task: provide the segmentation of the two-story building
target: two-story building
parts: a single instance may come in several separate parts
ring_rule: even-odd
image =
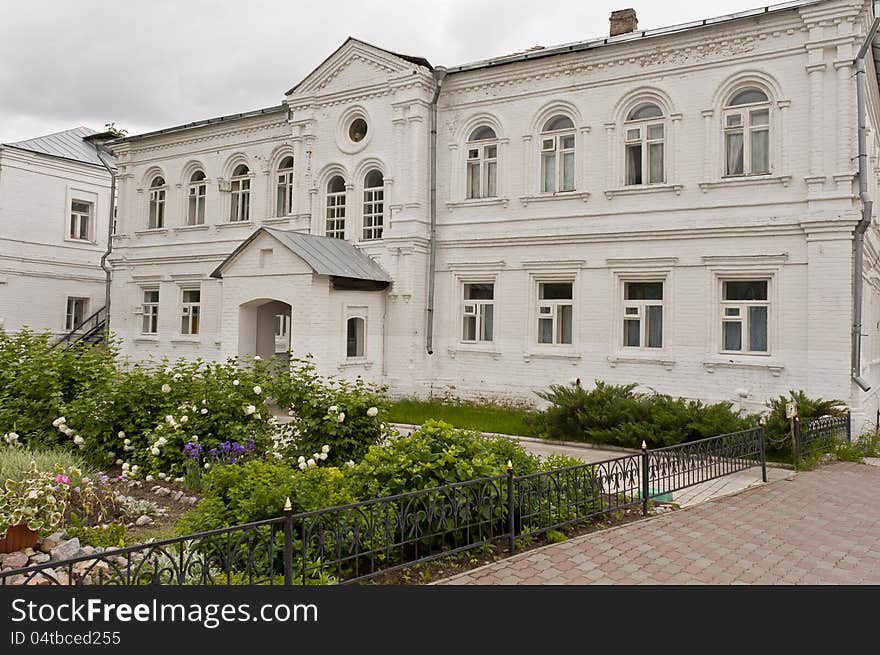
[[[36,332],[50,332],[58,336],[68,334],[105,305],[107,275],[100,262],[107,251],[113,157],[99,153],[90,137],[99,133],[84,127],[73,129],[28,140],[0,145],[0,328],[12,333],[26,327]]]
[[[397,394],[534,399],[533,391],[571,379],[637,382],[662,392],[759,409],[768,398],[795,389],[848,401],[856,413],[874,418],[880,384],[880,279],[877,220],[865,232],[863,275],[853,278],[855,233],[865,209],[859,194],[857,56],[874,22],[872,5],[858,0],[799,1],[665,29],[638,31],[633,11],[614,12],[610,36],[445,69],[350,38],[272,108],[212,119],[122,139],[112,145],[119,162],[119,223],[113,246],[112,329],[124,339],[126,354],[213,359],[279,353],[312,354],[321,371],[384,382]],[[880,106],[873,48],[867,47],[865,195],[877,197]],[[855,278],[862,280],[864,319],[854,313]]]

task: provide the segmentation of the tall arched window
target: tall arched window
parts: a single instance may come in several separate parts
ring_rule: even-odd
[[[384,178],[380,170],[374,169],[365,174],[364,183],[363,222],[363,240],[381,239],[383,234],[384,214]]]
[[[542,176],[541,191],[547,193],[553,193],[559,191],[571,191],[575,189],[575,139],[574,124],[568,116],[558,115],[549,119],[543,127],[541,138],[541,166]]]
[[[244,222],[250,220],[249,212],[250,186],[251,182],[249,176],[250,172],[248,166],[241,164],[234,169],[230,187],[231,194],[230,215],[230,222]]]
[[[293,173],[293,158],[288,156],[281,160],[276,176],[276,216],[286,216],[292,213],[293,197],[293,186],[294,182]]]
[[[766,92],[754,87],[748,87],[736,91],[729,99],[725,106],[724,115],[725,175],[730,176],[766,174],[770,172],[770,102]]]
[[[646,102],[637,106],[627,115],[625,125],[625,185],[659,184],[665,182],[665,129],[664,112],[657,104]]]
[[[164,228],[164,214],[166,194],[166,182],[162,176],[155,176],[150,184],[149,197],[149,210],[148,227],[152,229]]]
[[[188,188],[188,197],[187,220],[187,225],[202,225],[205,221],[205,203],[207,186],[205,172],[198,170],[191,175]]]
[[[326,212],[325,235],[329,237],[344,239],[345,235],[346,195],[345,180],[340,176],[334,176],[328,183],[326,201]]]
[[[467,199],[494,197],[497,195],[497,153],[498,149],[497,136],[494,130],[488,126],[481,126],[473,130],[468,138],[467,149]]]

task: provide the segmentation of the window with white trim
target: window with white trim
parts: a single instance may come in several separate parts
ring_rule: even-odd
[[[201,225],[205,223],[205,207],[207,187],[205,172],[198,170],[191,175],[188,186],[187,225]]]
[[[635,185],[657,184],[665,182],[665,124],[663,111],[658,105],[649,102],[640,104],[629,113],[624,124],[625,144],[625,185]]]
[[[293,185],[294,183],[293,158],[288,156],[282,159],[276,174],[276,216],[280,217],[288,215],[292,213],[293,201]]]
[[[757,88],[749,87],[737,91],[728,101],[723,112],[724,130],[725,176],[770,174],[770,101],[765,92]]]
[[[467,149],[467,199],[475,199],[493,197],[497,196],[497,177],[498,149],[497,136],[494,130],[488,126],[481,126],[473,130],[468,138]]]
[[[494,316],[494,283],[467,283],[463,285],[462,324],[462,342],[493,342]]]
[[[544,125],[541,136],[541,191],[545,193],[554,193],[558,191],[573,191],[575,187],[575,139],[574,124],[568,116],[558,115],[549,119]]]
[[[325,236],[342,239],[345,239],[346,197],[346,187],[344,179],[340,176],[334,176],[328,183],[327,189],[326,204]]]
[[[663,348],[663,289],[664,285],[663,281],[639,282],[624,282],[623,325],[623,345],[627,348]]]
[[[347,320],[346,329],[346,356],[349,358],[361,358],[365,356],[365,319],[361,317],[352,317]]]
[[[68,297],[67,301],[65,329],[69,331],[73,330],[82,323],[87,314],[89,298]]]
[[[573,329],[573,282],[543,282],[538,284],[538,344],[571,344]]]
[[[250,192],[251,184],[249,168],[243,164],[239,164],[234,170],[230,185],[231,204],[230,205],[230,222],[245,222],[250,220]]]
[[[363,240],[369,240],[381,239],[383,234],[384,214],[384,178],[380,170],[374,169],[366,174],[364,182],[363,227]]]
[[[156,176],[152,181],[150,185],[149,196],[149,206],[148,229],[159,229],[164,227],[166,191],[166,184],[164,178],[160,176]]]
[[[199,334],[200,324],[200,289],[182,289],[181,322],[180,333],[183,335],[195,335]]]
[[[722,280],[721,323],[721,351],[726,353],[765,354],[769,353],[769,313],[770,305],[768,293],[769,279],[747,280],[735,280]]]
[[[142,334],[156,334],[158,330],[159,300],[159,289],[143,289],[142,317]]]
[[[92,227],[94,203],[75,199],[71,201],[68,238],[73,240],[92,241]]]
[[[290,330],[291,316],[288,314],[275,314],[275,347],[274,351],[276,354],[289,352],[290,348]]]

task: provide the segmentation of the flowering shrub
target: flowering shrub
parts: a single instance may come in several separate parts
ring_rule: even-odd
[[[69,492],[70,480],[61,469],[56,474],[39,470],[34,462],[25,478],[18,480],[6,480],[3,491],[0,495],[0,535],[5,535],[10,527],[24,523],[29,529],[45,534],[53,532],[62,522]]]

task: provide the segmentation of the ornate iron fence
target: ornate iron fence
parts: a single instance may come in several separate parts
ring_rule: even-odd
[[[838,441],[851,441],[851,422],[849,412],[836,416],[824,416],[805,423],[795,421],[793,449],[795,466],[799,466],[803,456],[831,448]]]
[[[518,540],[638,505],[647,514],[649,499],[760,465],[764,482],[766,477],[763,427],[726,435],[582,465],[520,476],[500,475],[300,514],[289,511],[274,519],[135,546],[0,573],[0,584],[105,585],[160,585],[307,584],[348,583],[366,580],[417,564],[503,541],[512,553]]]

